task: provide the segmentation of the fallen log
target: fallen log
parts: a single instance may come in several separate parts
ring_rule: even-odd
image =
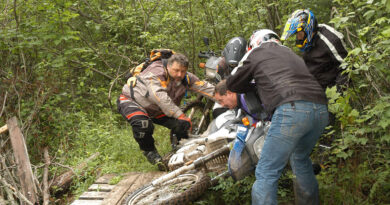
[[[61,192],[68,189],[70,186],[76,174],[73,170],[70,170],[62,174],[54,179],[52,184],[50,187],[51,191],[55,193]],[[82,163],[77,166],[74,170],[80,171],[84,170],[87,166],[87,164],[95,159],[99,156],[99,153],[97,152],[88,158]]]

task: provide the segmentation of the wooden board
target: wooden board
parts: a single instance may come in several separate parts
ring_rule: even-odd
[[[74,205],[103,205],[102,202],[104,201],[100,200],[76,200],[71,204]]]
[[[102,200],[108,196],[109,194],[109,192],[103,192],[91,191],[87,191],[89,192],[84,192],[79,198],[79,200],[83,199],[90,200]]]
[[[103,200],[103,204],[114,204],[112,205],[118,204],[123,197],[124,195],[127,191],[137,180],[141,175],[141,173],[132,173],[124,179],[118,183],[115,187],[110,193],[107,197],[107,198]]]
[[[84,192],[79,198],[79,199],[74,201],[71,205],[120,205],[124,199],[129,194],[139,188],[149,183],[154,179],[158,178],[162,175],[166,174],[166,172],[153,172],[145,173],[137,172],[127,173],[119,183],[115,185],[108,185],[109,181],[116,175],[114,174],[105,175],[96,180],[96,182],[89,187],[87,192]]]
[[[36,196],[37,190],[35,186],[34,180],[28,153],[24,138],[20,129],[18,126],[17,117],[12,117],[7,121],[7,125],[9,130],[10,137],[13,150],[17,167],[17,171],[21,186],[23,195],[32,203],[34,204],[38,201]]]
[[[105,192],[110,192],[115,186],[116,185],[102,184],[92,184],[88,189],[88,191],[92,191]]]
[[[109,183],[113,177],[117,176],[117,174],[106,174],[102,176],[95,181],[95,184],[109,184]]]

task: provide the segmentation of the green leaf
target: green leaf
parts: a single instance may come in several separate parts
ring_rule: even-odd
[[[390,143],[390,135],[389,134],[385,134],[387,135],[384,135],[380,138],[381,142],[385,142]]]
[[[349,116],[353,117],[357,117],[361,114],[355,109],[353,109],[349,114]]]
[[[349,52],[350,55],[356,55],[356,56],[360,54],[362,50],[360,50],[362,49],[358,47],[354,49]]]
[[[340,95],[341,94],[337,92],[337,90],[336,86],[331,87],[333,88],[327,88],[326,90],[326,94],[329,100],[329,103],[333,103],[337,100],[335,99],[338,99]]]
[[[386,0],[386,11],[389,12],[390,12],[390,0]]]
[[[381,32],[382,35],[388,38],[390,37],[390,27],[386,27],[388,28],[385,28],[385,30]]]
[[[370,10],[366,12],[363,16],[368,20],[370,20],[372,16],[374,16],[376,11],[374,10]]]
[[[369,85],[365,83],[361,83],[363,84],[360,84],[358,88],[361,89],[369,86]]]
[[[380,120],[378,124],[378,125],[384,129],[386,129],[390,124],[390,118],[387,118]]]

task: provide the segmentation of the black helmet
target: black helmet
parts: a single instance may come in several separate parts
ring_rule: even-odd
[[[222,54],[225,58],[225,61],[229,68],[232,69],[237,66],[239,62],[242,58],[246,52],[246,44],[247,44],[245,39],[241,37],[235,37],[231,39],[230,39],[224,49],[222,53]]]

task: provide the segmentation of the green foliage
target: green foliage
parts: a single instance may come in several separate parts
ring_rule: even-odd
[[[110,185],[114,185],[120,182],[123,178],[123,176],[121,175],[117,176],[116,176],[111,179],[109,183]]]
[[[200,205],[213,204],[213,205],[218,204],[233,204],[242,205],[251,204],[251,191],[252,185],[254,181],[254,175],[252,175],[247,177],[240,181],[234,181],[231,177],[224,179],[220,179],[218,185],[211,187],[205,196],[204,196],[194,204]]]
[[[233,204],[250,204],[251,194],[251,185],[253,184],[254,180],[254,176],[252,175],[240,181],[235,182],[232,178],[229,178],[225,180],[220,180],[220,183],[216,186],[212,188],[211,189],[215,191],[223,191],[222,197],[223,199],[226,203],[231,202],[236,202]]]
[[[83,156],[88,156],[99,151],[102,164],[99,166],[103,173],[119,173],[133,171],[142,171],[155,170],[156,168],[147,162],[134,139],[132,136],[131,127],[125,120],[119,119],[120,116],[111,112],[108,108],[107,110],[102,110],[100,114],[95,117],[95,119],[90,119],[88,114],[80,112],[76,114],[79,120],[77,132],[72,134],[75,136],[72,140],[72,153],[71,159],[83,158]],[[154,134],[157,148],[162,155],[170,151],[169,133],[168,129],[158,126]]]

